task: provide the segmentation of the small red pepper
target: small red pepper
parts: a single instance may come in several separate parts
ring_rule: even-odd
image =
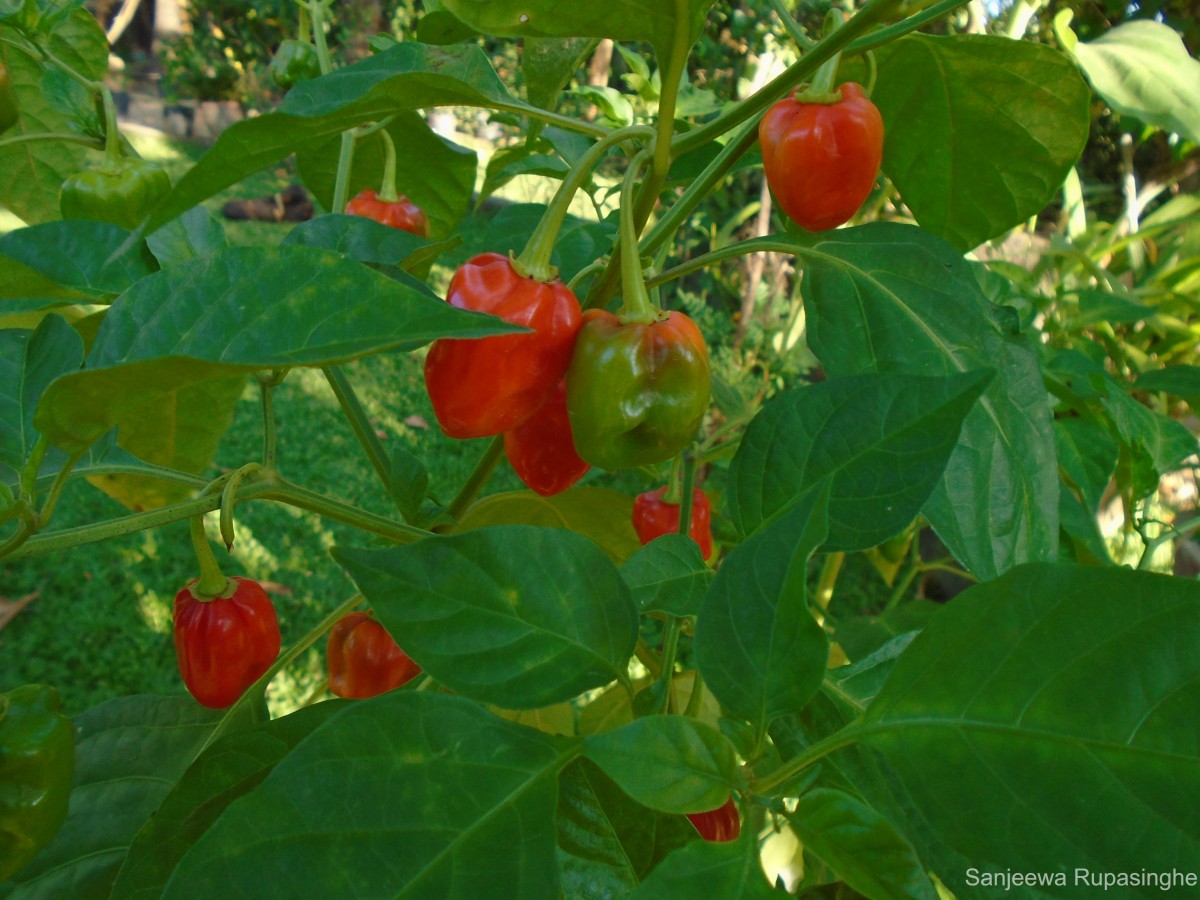
[[[378,199],[377,191],[370,189],[365,189],[345,204],[345,213],[368,218],[385,225],[405,231],[427,239],[430,235],[428,220],[424,212],[404,195],[399,195],[396,201],[390,202]]]
[[[267,671],[277,658],[281,647],[281,636],[273,603],[259,584],[247,578],[232,577],[225,593],[215,598],[201,598],[192,593],[196,578],[176,594],[174,610],[174,639],[179,669],[187,689],[198,702],[210,708],[225,708],[236,702],[246,689]]]
[[[695,814],[686,814],[688,818],[704,840],[711,842],[727,842],[736,840],[740,834],[740,817],[732,795],[724,805],[714,810]]]
[[[581,308],[573,293],[558,279],[548,283],[518,274],[507,257],[495,252],[475,256],[457,270],[450,284],[447,299],[455,307],[497,315],[507,322],[533,329],[531,333],[500,335],[475,340],[443,339],[432,344],[425,362],[425,382],[437,418],[446,435],[461,439],[503,434],[531,417],[551,397],[569,365],[582,316]]]
[[[565,490],[577,482],[590,469],[590,465],[580,458],[574,446],[566,403],[566,386],[564,378],[559,384],[551,398],[528,420],[505,433],[504,442],[506,454],[514,470],[523,483],[542,496],[552,496]]]
[[[665,534],[679,532],[680,506],[662,499],[668,488],[664,486],[656,490],[640,494],[635,500],[633,510],[633,525],[643,545]],[[698,487],[693,490],[693,501],[689,524],[689,536],[699,545],[703,559],[708,560],[712,556],[713,544],[711,529],[711,501]]]
[[[407,656],[381,624],[365,612],[353,612],[341,618],[329,632],[326,649],[329,691],[342,698],[361,699],[372,697],[405,684],[421,672],[421,668]]]

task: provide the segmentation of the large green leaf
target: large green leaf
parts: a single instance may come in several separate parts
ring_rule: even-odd
[[[867,372],[944,376],[988,367],[998,371],[979,402],[969,413],[944,475],[922,511],[952,553],[978,577],[987,580],[1021,562],[1057,559],[1059,485],[1049,403],[1040,369],[1038,349],[1028,336],[1015,333],[1006,309],[988,303],[963,257],[943,242],[914,226],[880,223],[834,232],[811,249],[796,248],[807,264],[802,289],[809,322],[808,341],[832,378]]]
[[[1197,86],[1200,82],[1200,62],[1191,56],[1177,32],[1165,24],[1147,19],[1123,23],[1090,42],[1075,44],[1071,49],[1084,73],[1098,93],[1117,112],[1163,128],[1193,142],[1200,142],[1200,109],[1196,102]]]
[[[249,730],[221,737],[191,765],[134,839],[112,890],[112,896],[128,900],[151,900],[160,896],[175,867],[183,856],[216,820],[231,802],[256,787],[296,745],[346,704],[337,700],[316,704]]]
[[[411,269],[418,259],[424,259],[426,253],[446,244],[432,245],[426,239],[402,230],[386,226],[364,217],[340,214],[325,214],[298,225],[284,239],[283,244],[313,247],[334,251],[361,262],[374,265],[386,272],[395,267],[407,271]]]
[[[709,590],[696,624],[695,648],[698,666],[705,682],[726,713],[750,721],[760,733],[778,716],[798,712],[819,688],[828,662],[829,640],[806,606],[805,583],[807,562],[826,537],[829,481],[812,489],[777,520],[734,549],[724,561]]]
[[[207,154],[175,186],[157,206],[146,227],[150,232],[216,193],[294,152],[312,150],[358,125],[381,120],[399,113],[443,105],[488,107],[520,113],[534,110],[509,94],[479,47],[464,45],[436,47],[406,42],[291,89],[276,111],[240,122],[225,130]]]
[[[1068,885],[1044,893],[1064,897],[1079,896],[1072,874],[1077,866],[1098,872],[1187,871],[1200,856],[1200,735],[1194,715],[1200,691],[1200,586],[1193,581],[1126,570],[1039,564],[1024,566],[959,596],[935,618],[898,661],[856,732],[862,742],[882,752],[929,832],[909,834],[939,877],[960,897],[991,897],[991,891],[969,885],[965,868],[933,863],[949,854],[968,859],[980,871],[1064,872]],[[1145,886],[1124,896],[1158,896],[1160,890]]]
[[[444,336],[480,336],[514,330],[498,319],[466,312],[336,254],[299,247],[234,248],[170,268],[143,279],[115,301],[99,331],[83,371],[63,377],[49,387],[38,408],[36,425],[54,442],[68,449],[86,447],[133,410],[151,405],[188,386],[261,368],[326,365],[384,350],[409,350]]]
[[[509,709],[533,709],[570,699],[587,690],[623,679],[637,638],[637,617],[629,592],[612,562],[590,540],[566,530],[513,525],[493,527],[377,551],[339,547],[334,552],[374,607],[378,617],[409,655],[436,679],[458,693]]]
[[[584,740],[583,753],[635,800],[653,809],[671,813],[697,813],[716,809],[726,802],[740,777],[734,746],[720,732],[692,718],[673,715],[649,715],[616,729],[591,735]]]
[[[221,714],[203,708],[190,699],[137,696],[117,699],[96,707],[76,717],[76,764],[68,818],[50,845],[11,881],[11,895],[0,884],[0,893],[10,900],[69,897],[73,900],[101,900],[110,896],[110,889],[136,833],[152,815],[188,767]]]
[[[737,528],[749,535],[787,508],[808,489],[829,477],[832,481],[829,508],[829,532],[825,544],[828,549],[852,551],[873,547],[894,536],[912,522],[942,477],[964,421],[993,375],[991,371],[974,371],[940,377],[870,374],[841,378],[789,391],[774,398],[754,419],[742,439],[731,467],[730,513]]]
[[[501,720],[469,701],[451,696],[403,691],[348,705],[305,739],[251,793],[234,801],[182,860],[162,894],[163,898],[193,898],[400,897],[432,897],[460,900],[494,897],[534,900],[559,896],[554,836],[558,772],[571,752],[557,739]]]
[[[1054,196],[1087,142],[1090,124],[1088,87],[1067,56],[1047,45],[982,35],[933,36],[911,35],[878,49],[878,81],[872,97],[882,114],[886,129],[883,166],[921,226],[964,251],[1003,233],[1039,212]]]
[[[420,207],[429,220],[431,235],[435,240],[445,238],[467,211],[475,187],[478,158],[475,151],[463,147],[433,132],[419,113],[406,111],[397,115],[386,128],[395,149],[396,190]],[[297,155],[299,170],[305,184],[326,208],[331,208],[341,148],[341,137],[333,137],[323,143],[301,150]],[[348,191],[349,198],[366,188],[378,191],[381,186],[385,160],[384,138],[378,132],[357,141]]]
[[[525,79],[528,101],[534,105],[551,110],[556,108],[561,91],[576,71],[596,47],[598,36],[591,37],[545,38],[532,37],[523,40],[522,69]]]
[[[700,896],[708,900],[767,900],[789,896],[786,892],[772,888],[763,873],[756,839],[744,834],[741,841],[726,843],[695,841],[669,855],[652,873],[632,896],[634,900],[694,900]]]
[[[12,231],[0,237],[0,256],[17,262],[72,290],[99,300],[107,300],[131,287],[134,282],[156,270],[159,266],[142,243],[123,248],[130,234],[116,225],[87,220],[53,222]],[[9,296],[16,296],[6,284],[2,291]]]
[[[0,146],[0,203],[32,225],[60,218],[58,194],[63,180],[102,158],[101,153],[74,142],[34,140]],[[59,71],[43,67],[26,52],[5,41],[0,41],[0,62],[6,65],[17,93],[20,116],[16,125],[5,134],[5,138],[38,133],[79,133],[81,124],[76,114],[81,104],[96,124],[89,94]],[[105,78],[109,49],[102,29],[92,13],[82,8],[72,11],[66,20],[57,25],[49,39],[50,50],[83,76],[97,80]]]
[[[1059,464],[1078,490],[1090,513],[1095,514],[1116,468],[1119,454],[1118,442],[1098,422],[1080,418],[1067,418],[1054,421]]]

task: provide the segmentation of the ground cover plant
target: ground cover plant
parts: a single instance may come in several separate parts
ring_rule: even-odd
[[[1200,586],[1155,570],[1157,552],[1194,526],[1164,521],[1158,487],[1197,450],[1183,419],[1197,385],[1191,312],[1197,268],[1194,196],[1126,196],[1124,231],[1089,222],[1077,171],[1098,102],[1171,138],[1181,158],[1200,138],[1191,91],[1200,68],[1170,25],[1145,19],[1079,37],[1059,12],[1052,41],[1020,40],[1034,10],[1013,6],[1010,35],[934,33],[964,3],[879,0],[821,16],[774,1],[760,11],[790,63],[739,98],[693,76],[714,0],[565,4],[552,0],[440,0],[413,35],[372,37],[368,57],[334,67],[325,38],[335,10],[320,0],[301,4],[286,94],[276,109],[236,124],[177,177],[139,156],[118,129],[102,30],[82,7],[26,0],[0,4],[0,201],[27,225],[0,236],[0,360],[7,389],[0,411],[0,554],[7,572],[145,535],[188,544],[194,571],[170,586],[174,659],[189,696],[137,692],[64,717],[53,686],[0,684],[0,896],[19,897],[399,896],[466,897],[1081,896],[1106,888],[1134,897],[1195,888],[1200,847]],[[730,333],[689,289],[751,253],[791,258],[808,347],[820,368],[808,379],[750,389],[713,351]],[[310,513],[349,587],[310,622],[232,564],[229,546],[274,541],[261,507]],[[325,212],[274,239],[234,246],[204,202],[294,154],[297,174]],[[440,440],[476,460],[455,483],[366,409],[363,382],[417,375]],[[441,106],[481,109],[522,136],[487,163],[429,128],[422,113]],[[759,237],[703,227],[734,180],[760,168],[781,212]],[[1036,217],[1061,196],[1064,226],[1029,268],[967,253]],[[875,567],[891,592],[872,617],[831,601],[856,559]],[[269,711],[267,686],[290,678],[315,647],[327,651],[328,687]],[[568,86],[602,39],[616,40],[629,93],[598,86]],[[299,484],[284,452],[292,433],[341,436],[335,456]],[[553,199],[475,215],[498,186],[530,174],[555,181]],[[944,605],[913,598],[914,579],[938,569],[975,584]],[[1137,555],[1118,566],[1096,520],[1116,500]],[[480,45],[520,48],[519,80],[501,78]],[[351,463],[370,474],[375,492],[345,491],[331,473]],[[97,490],[113,500],[60,519],[62,498]],[[581,192],[595,203],[596,218],[568,214]],[[921,552],[926,529],[946,548],[942,559]],[[323,403],[284,405],[296,386]],[[524,489],[488,492],[497,474]]]

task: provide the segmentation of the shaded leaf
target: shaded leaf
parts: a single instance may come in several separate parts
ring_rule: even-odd
[[[622,567],[621,574],[631,590],[635,604],[641,612],[657,611],[676,616],[696,616],[714,574],[705,564],[698,545],[689,537],[679,534],[666,534],[652,541],[632,555]]]

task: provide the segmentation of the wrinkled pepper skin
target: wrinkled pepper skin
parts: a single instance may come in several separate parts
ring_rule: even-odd
[[[207,707],[217,709],[229,707],[275,662],[281,648],[281,637],[275,607],[260,584],[246,578],[232,577],[232,588],[216,599],[202,600],[192,592],[195,579],[176,595],[174,610],[174,638],[179,669],[187,689],[198,702]]]
[[[310,42],[288,39],[282,41],[271,61],[270,72],[274,81],[281,89],[286,90],[303,81],[315,79],[320,76],[321,71],[318,53],[315,47]]]
[[[26,685],[0,696],[0,882],[5,881],[32,859],[54,836],[66,817],[73,773],[75,749],[73,728],[69,720],[59,712],[60,704],[57,690],[46,685]]]
[[[428,220],[424,212],[404,195],[399,195],[395,202],[379,201],[376,190],[366,189],[347,202],[345,209],[346,214],[359,216],[371,219],[382,224],[426,238],[430,235]]]
[[[327,638],[326,655],[329,691],[338,696],[349,699],[363,699],[372,697],[405,684],[421,672],[421,668],[406,655],[381,624],[365,612],[355,612],[342,617],[331,630]]]
[[[598,467],[613,470],[657,463],[673,457],[693,439],[707,409],[710,393],[710,375],[707,349],[702,335],[689,317],[673,310],[664,320],[648,324],[622,324],[614,313],[595,309],[585,312],[567,378],[567,405],[576,448],[581,458]]]
[[[559,280],[547,283],[518,275],[505,255],[488,252],[473,258],[458,269],[450,284],[447,299],[454,307],[497,315],[505,321],[532,329],[532,333],[499,335],[476,340],[442,339],[432,344],[425,365],[426,386],[439,423],[447,435],[461,439],[502,434],[526,421],[548,400],[569,366],[582,315],[576,296]]]
[[[109,222],[130,230],[134,229],[144,221],[154,206],[171,187],[169,178],[165,170],[156,164],[128,157],[115,164],[104,163],[69,177],[62,186],[60,194],[60,210],[64,219],[88,219]]]
[[[809,231],[823,231],[842,225],[856,213],[873,188],[883,154],[884,128],[880,113],[858,84],[850,82],[840,86],[842,101],[830,104],[805,103],[789,97],[771,107],[760,122],[759,137],[767,181],[779,205],[794,222]]]
[[[710,842],[728,842],[736,840],[740,834],[740,819],[737,807],[731,796],[725,804],[717,809],[701,813],[686,815],[703,839]]]
[[[566,404],[566,386],[564,378],[559,384],[551,398],[530,418],[505,434],[504,441],[506,455],[515,472],[524,484],[542,496],[553,496],[572,486],[590,469],[590,465],[579,457],[574,445]]]
[[[0,62],[0,135],[15,125],[19,117],[19,107],[16,93],[7,68],[4,63]]]
[[[665,534],[674,533],[679,531],[680,506],[663,500],[668,487],[664,486],[659,489],[641,494],[635,499],[632,520],[640,541],[644,545]],[[689,520],[689,535],[698,545],[705,560],[711,558],[713,547],[711,524],[711,501],[698,487],[693,492],[693,502]]]

